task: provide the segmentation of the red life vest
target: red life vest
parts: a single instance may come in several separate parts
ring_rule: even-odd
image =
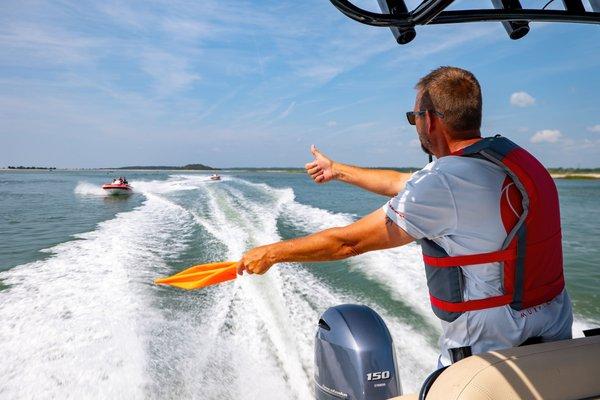
[[[561,232],[558,194],[553,180],[541,163],[529,153],[504,137],[498,136],[485,138],[453,154],[459,156],[482,158],[502,167],[519,191],[522,198],[522,212],[500,250],[494,252],[460,256],[449,256],[440,246],[428,239],[420,240],[426,272],[431,304],[434,312],[441,319],[450,322],[459,317],[463,312],[490,308],[507,305],[516,310],[532,307],[549,301],[562,292],[564,285]],[[495,297],[463,301],[463,277],[461,268],[492,262],[499,262],[503,271],[503,294]]]

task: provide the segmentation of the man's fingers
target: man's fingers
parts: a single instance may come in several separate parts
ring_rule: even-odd
[[[307,170],[307,173],[312,176],[313,175],[317,174],[323,171],[322,170],[320,167],[316,166]]]
[[[237,274],[239,275],[243,275],[243,270],[244,272],[245,267],[244,263],[240,261],[237,265],[236,268]]]
[[[317,176],[313,178],[315,182],[319,183],[323,183],[325,181],[325,177],[323,173],[322,173]]]
[[[321,171],[315,174],[311,175],[310,174],[311,180],[312,178],[315,182],[319,182],[318,179],[324,177],[324,175],[323,171]]]
[[[320,176],[324,175],[324,171],[322,170],[320,170],[316,172],[312,174],[311,173],[311,178],[315,179]]]
[[[314,162],[307,163],[305,166],[305,169],[308,170],[317,166],[318,165],[316,161],[312,161]]]

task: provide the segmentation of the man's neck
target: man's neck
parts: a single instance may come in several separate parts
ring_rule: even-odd
[[[479,131],[474,131],[471,137],[467,139],[462,139],[458,140],[454,139],[450,139],[443,145],[439,147],[435,155],[438,158],[450,155],[456,152],[477,142],[482,139]],[[451,137],[449,135],[445,137]]]
[[[451,143],[449,143],[449,146],[450,154],[454,153],[479,141],[482,137],[478,137],[476,138],[468,139],[457,141],[455,141]]]

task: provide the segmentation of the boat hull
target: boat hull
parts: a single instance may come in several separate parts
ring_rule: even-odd
[[[129,195],[133,192],[132,191],[131,187],[128,185],[115,185],[107,184],[102,187],[107,194],[112,195]]]

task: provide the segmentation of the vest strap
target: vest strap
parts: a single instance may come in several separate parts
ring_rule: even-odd
[[[461,256],[434,257],[423,254],[423,259],[426,264],[433,267],[446,268],[460,266],[465,266],[497,262],[511,261],[517,259],[518,255],[517,248],[511,246],[508,249],[492,252]],[[561,236],[561,231],[556,232],[548,238],[538,243],[526,245],[527,249],[532,252],[543,251],[544,247],[545,246],[552,243],[556,240],[560,240]]]
[[[448,312],[461,312],[478,310],[492,308],[510,304],[512,300],[512,293],[493,297],[454,303],[441,300],[430,294],[430,301],[433,306]]]
[[[434,257],[423,255],[424,262],[428,265],[434,267],[442,267],[440,268],[472,265],[514,260],[517,258],[517,252],[516,248],[508,248],[510,249],[485,253],[461,256]]]

